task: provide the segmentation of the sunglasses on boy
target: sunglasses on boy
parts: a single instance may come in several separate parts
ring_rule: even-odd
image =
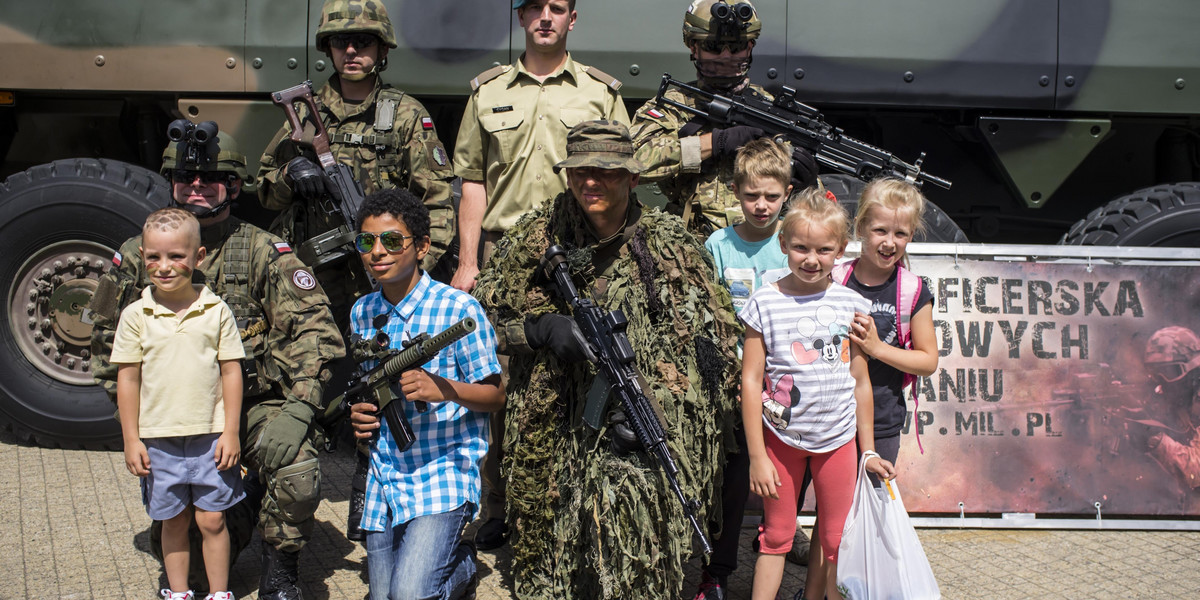
[[[357,49],[366,49],[374,46],[378,41],[375,35],[363,33],[356,33],[354,34],[337,34],[330,37],[329,42],[332,47],[341,50],[346,49],[349,45],[353,45]]]
[[[356,235],[355,240],[355,246],[359,253],[366,254],[372,251],[378,238],[387,252],[401,252],[409,246],[404,243],[408,239],[415,239],[415,236],[407,236],[402,234],[398,231],[386,231],[377,235],[372,233],[363,232]]]

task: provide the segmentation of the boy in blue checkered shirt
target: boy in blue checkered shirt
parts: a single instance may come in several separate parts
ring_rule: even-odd
[[[369,340],[382,331],[394,349],[422,333],[435,335],[467,316],[476,321],[477,329],[441,351],[424,368],[406,371],[392,386],[412,426],[416,441],[401,453],[387,425],[374,415],[375,407],[365,402],[353,405],[351,417],[358,438],[379,437],[372,445],[362,525],[366,538],[370,598],[461,598],[474,590],[476,574],[474,549],[459,540],[464,526],[475,518],[481,493],[479,462],[487,451],[489,413],[502,408],[504,401],[495,333],[479,303],[468,294],[434,281],[419,267],[430,246],[428,211],[420,200],[404,189],[389,189],[367,196],[358,216],[359,230],[355,243],[364,265],[379,284],[379,290],[357,300],[351,311],[352,332]],[[415,407],[416,400],[429,404],[424,412]]]

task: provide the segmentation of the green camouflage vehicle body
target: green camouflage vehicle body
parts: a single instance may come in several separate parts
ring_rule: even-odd
[[[954,182],[951,190],[929,189],[927,194],[972,240],[1193,246],[1200,242],[1200,187],[1182,183],[1200,178],[1200,16],[1200,5],[1191,0],[924,0],[889,4],[871,0],[756,0],[764,28],[754,51],[751,79],[774,92],[788,85],[848,134],[912,160],[926,151],[925,169]],[[145,214],[167,202],[166,183],[156,175],[167,123],[178,117],[219,122],[253,163],[284,119],[267,95],[309,79],[320,85],[332,72],[327,57],[313,46],[321,1],[222,0],[195,2],[58,0],[38,3],[8,2],[0,6],[0,174],[0,276],[7,319],[0,331],[0,420],[14,426],[21,436],[52,444],[100,445],[120,440],[111,405],[87,373],[88,302],[97,278],[121,242],[136,233]],[[507,0],[386,1],[398,38],[383,79],[420,99],[432,113],[443,141],[452,146],[471,78],[491,66],[515,61],[525,44]],[[686,0],[578,0],[579,19],[568,40],[573,56],[621,79],[630,112],[656,93],[663,72],[687,80],[694,72],[680,35]],[[270,219],[251,197],[242,197],[237,213],[260,224]]]

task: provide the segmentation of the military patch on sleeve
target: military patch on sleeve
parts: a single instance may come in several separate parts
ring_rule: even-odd
[[[285,254],[293,252],[289,243],[280,241],[282,242],[276,242],[272,244],[275,248],[280,254]]]
[[[665,118],[665,114],[658,110],[653,108],[646,110],[646,114],[651,117],[657,119]]]
[[[421,117],[421,123],[423,130],[431,130],[435,127],[430,117]]]
[[[123,261],[123,257],[120,252],[115,252],[112,259],[112,263],[114,267],[120,267]]]
[[[306,269],[297,269],[291,273],[291,280],[295,287],[301,290],[310,291],[317,287],[317,282],[313,274]]]
[[[440,141],[435,140],[425,141],[426,146],[426,150],[429,158],[430,168],[435,170],[447,167],[449,163],[449,159],[448,155]]]

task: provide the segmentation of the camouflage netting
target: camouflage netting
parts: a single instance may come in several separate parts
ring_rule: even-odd
[[[550,352],[512,353],[508,382],[504,473],[508,482],[508,520],[515,533],[513,565],[517,598],[679,598],[683,582],[683,563],[692,553],[693,531],[660,469],[643,451],[622,457],[612,452],[605,430],[596,433],[581,423],[584,401],[595,376],[590,364],[562,365]],[[602,309],[622,308],[629,320],[629,338],[637,354],[636,363],[665,414],[671,453],[676,458],[684,493],[701,501],[700,523],[720,516],[718,495],[726,449],[735,447],[728,423],[737,423],[739,415],[734,392],[738,375],[735,346],[739,331],[725,290],[713,282],[711,261],[678,219],[659,212],[634,208],[631,217],[638,229],[603,272],[609,281]],[[525,315],[571,312],[547,281],[535,279],[538,262],[552,240],[567,249],[576,285],[587,296],[595,284],[594,241],[573,198],[567,193],[521,220],[504,238],[482,274],[476,292],[499,331],[518,332]],[[510,352],[525,341],[506,340]]]

